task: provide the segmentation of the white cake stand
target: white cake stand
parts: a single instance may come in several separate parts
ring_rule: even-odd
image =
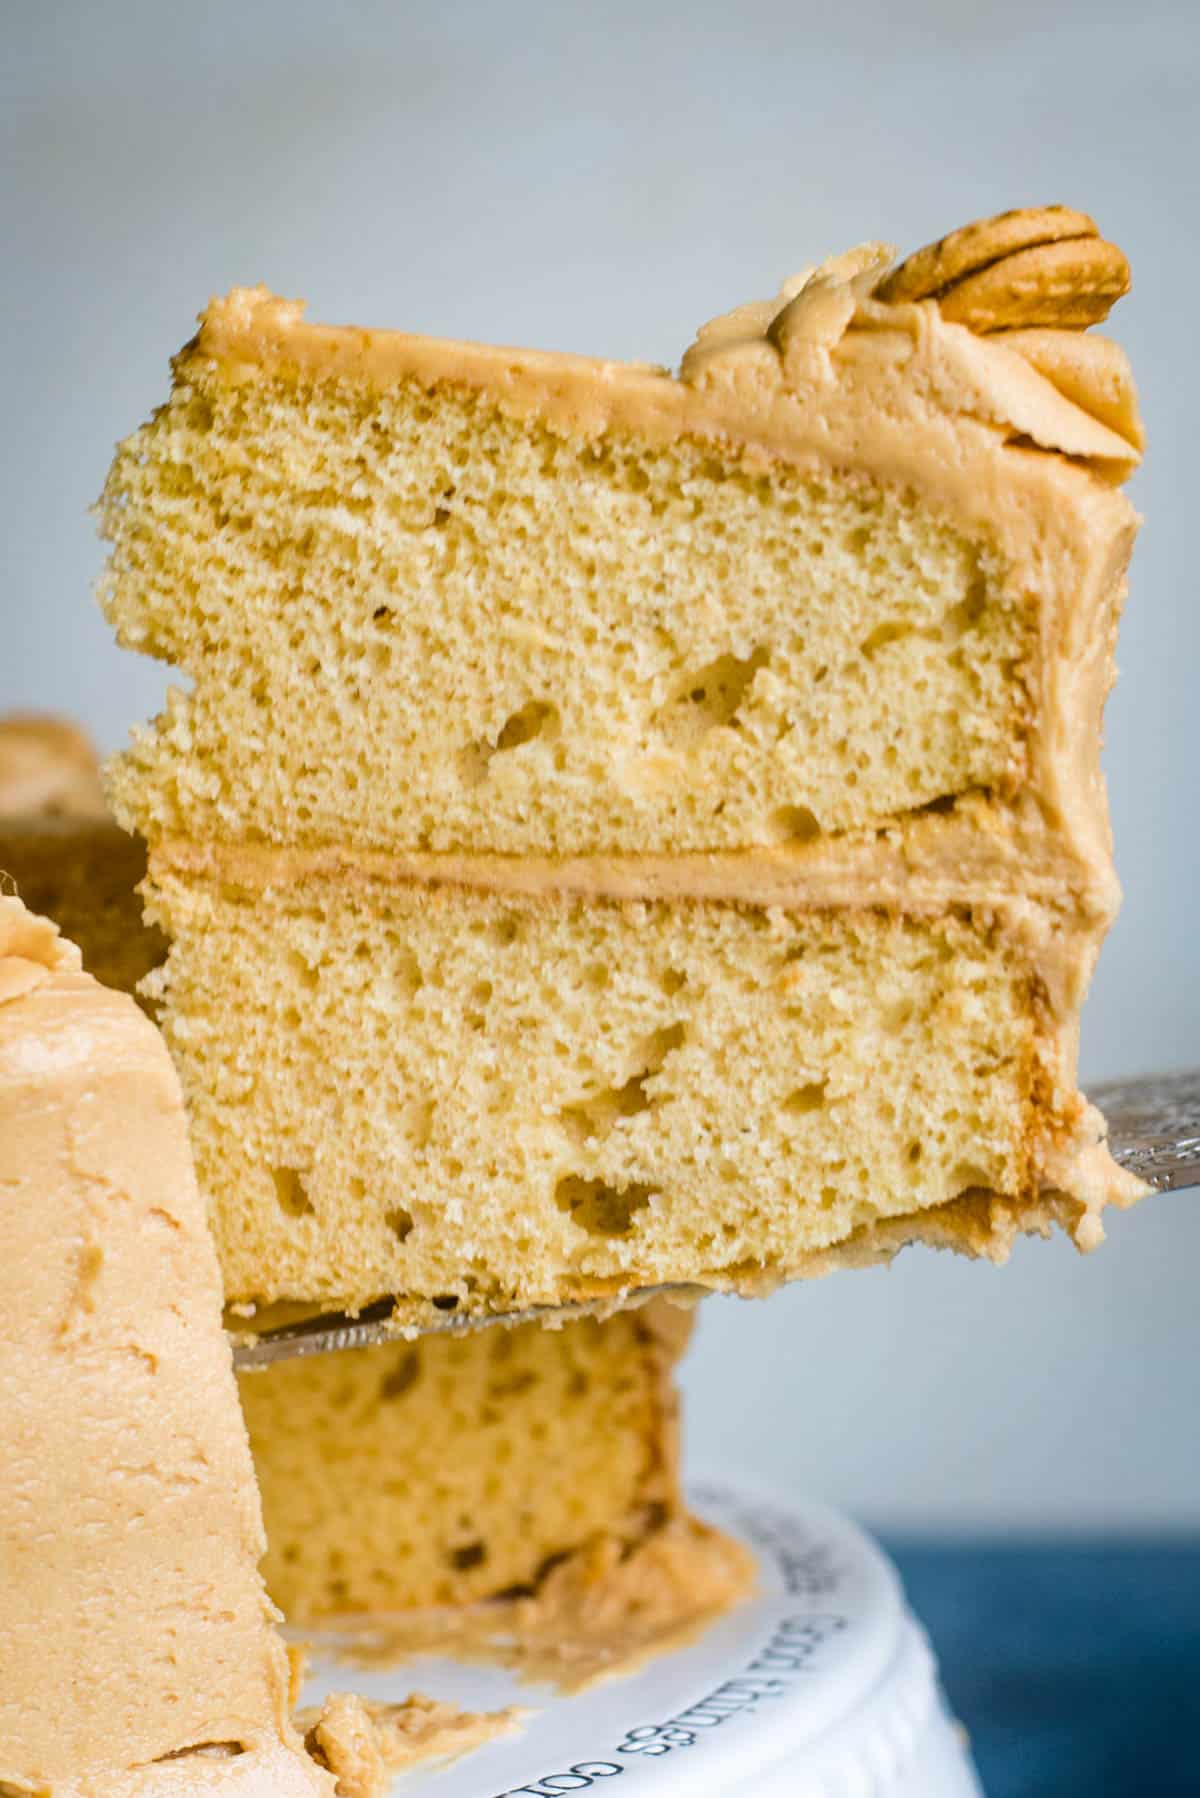
[[[414,1688],[474,1710],[520,1704],[533,1710],[520,1736],[492,1743],[452,1765],[414,1772],[396,1781],[396,1798],[550,1798],[566,1792],[593,1792],[613,1798],[934,1798],[982,1798],[962,1733],[947,1715],[928,1642],[906,1607],[896,1571],[872,1540],[837,1513],[741,1482],[695,1484],[690,1495],[697,1511],[750,1545],[759,1563],[760,1591],[698,1639],[623,1680],[612,1680],[572,1698],[517,1683],[502,1670],[464,1667],[439,1658],[424,1658],[389,1672],[359,1672],[317,1658],[302,1701],[317,1702],[331,1690],[351,1688],[376,1699],[397,1699]]]

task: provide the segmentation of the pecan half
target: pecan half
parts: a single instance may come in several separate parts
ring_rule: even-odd
[[[1101,237],[1090,216],[1062,206],[1011,211],[967,226],[916,252],[875,286],[874,297],[888,303],[935,299],[945,317],[980,334],[1034,326],[1083,329],[1102,320],[1129,286],[1129,266],[1121,250]]]

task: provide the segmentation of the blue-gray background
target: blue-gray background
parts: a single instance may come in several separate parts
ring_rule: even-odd
[[[114,443],[166,393],[166,362],[210,292],[261,279],[324,318],[674,362],[701,318],[765,291],[796,266],[870,236],[912,247],[968,219],[1009,206],[1059,200],[1090,210],[1131,256],[1136,286],[1114,321],[1139,373],[1152,450],[1132,492],[1145,517],[1108,724],[1107,761],[1125,900],[1085,1016],[1083,1071],[1092,1077],[1200,1062],[1196,930],[1199,599],[1195,591],[1200,256],[1199,12],[1190,5],[874,0],[841,6],[767,0],[408,6],[295,0],[164,8],[157,0],[43,3],[5,9],[0,359],[5,403],[0,706],[41,704],[81,715],[107,749],[159,702],[163,672],[114,649],[88,595],[101,555],[87,516]],[[1113,1220],[1107,1246],[1085,1261],[1060,1242],[1023,1244],[1005,1272],[912,1252],[891,1270],[842,1276],[756,1304],[710,1304],[686,1376],[691,1460],[749,1467],[845,1503],[868,1520],[904,1529],[1172,1527],[1200,1524],[1199,1195],[1177,1195]]]

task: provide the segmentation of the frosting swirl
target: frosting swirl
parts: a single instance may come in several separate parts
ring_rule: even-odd
[[[681,360],[680,379],[699,389],[756,382],[783,389],[803,382],[820,356],[836,356],[848,334],[896,330],[919,342],[937,331],[947,344],[966,339],[987,356],[973,355],[959,341],[957,361],[976,370],[990,391],[992,412],[1039,446],[1100,465],[1109,478],[1124,479],[1139,462],[1145,439],[1128,359],[1111,339],[1084,335],[1128,286],[1128,263],[1116,246],[1106,243],[1088,217],[1061,207],[1005,214],[966,227],[893,267],[895,252],[888,244],[867,243],[787,279],[774,299],[745,303],[703,324]]]

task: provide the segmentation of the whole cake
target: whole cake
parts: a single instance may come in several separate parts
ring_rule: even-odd
[[[479,1312],[681,1282],[748,1290],[924,1239],[1002,1257],[1016,1232],[1060,1223],[1091,1247],[1103,1207],[1139,1194],[1106,1154],[1103,1123],[1075,1089],[1077,1013],[1117,896],[1097,752],[1135,515],[1120,489],[1142,446],[1133,382],[1118,346],[1088,332],[1129,284],[1125,260],[1084,214],[1047,207],[971,225],[896,266],[878,245],[832,260],[702,328],[675,377],[662,369],[305,324],[299,306],[243,289],[211,305],[177,363],[171,399],[117,454],[101,510],[113,547],[103,601],[123,643],[173,661],[191,680],[113,770],[118,816],[150,840],[149,904],[173,945],[154,988],[189,1097],[198,1162],[232,1296],[355,1306],[383,1294]]]
[[[494,1656],[567,1683],[653,1650],[744,1596],[753,1581],[752,1565],[744,1550],[688,1515],[680,1491],[673,1365],[687,1338],[688,1320],[677,1308],[660,1303],[599,1322],[585,1317],[554,1331],[532,1324],[300,1358],[241,1376],[241,1393],[262,1497],[269,1547],[263,1568],[271,1594],[290,1619],[305,1625],[349,1618],[379,1628],[391,1653],[431,1645]]]
[[[0,1187],[5,1199],[6,1252],[0,1274],[0,1436],[6,1457],[0,1497],[4,1616],[0,1637],[0,1793],[40,1798],[384,1798],[391,1770],[463,1751],[511,1728],[512,1713],[473,1717],[419,1697],[377,1706],[345,1693],[292,1723],[294,1673],[258,1568],[265,1544],[258,1491],[221,1314],[220,1275],[192,1167],[179,1083],[159,1034],[128,997],[105,989],[80,970],[78,949],[14,898],[0,896]]]
[[[180,1087],[158,1033],[132,1002],[80,973],[78,952],[14,899],[0,897],[0,1191],[4,1192],[5,1253],[0,1271],[0,1434],[6,1459],[0,1499],[4,1623],[0,1633],[0,1791],[60,1798],[167,1798],[167,1794],[333,1794],[333,1781],[306,1756],[289,1720],[289,1667],[257,1566],[264,1546],[257,1490],[221,1318],[219,1273],[190,1163]]]

